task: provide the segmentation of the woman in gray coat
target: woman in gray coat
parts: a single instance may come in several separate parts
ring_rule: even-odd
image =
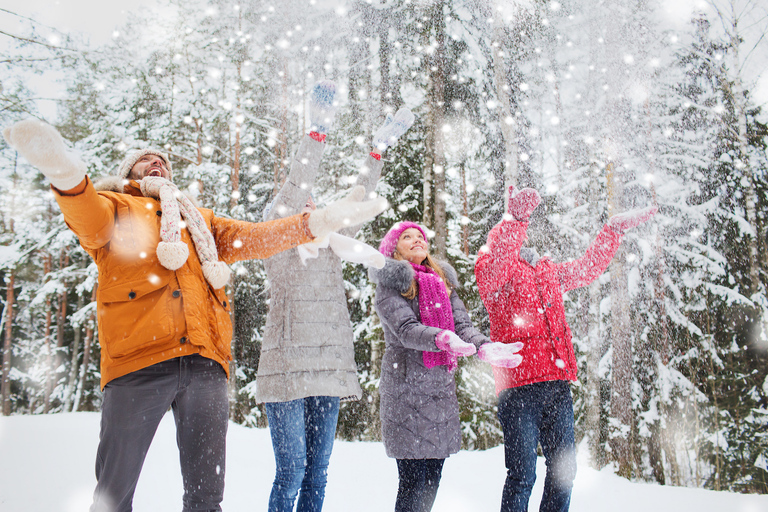
[[[265,402],[276,463],[276,474],[269,500],[269,512],[292,512],[298,494],[297,512],[320,511],[323,504],[328,464],[333,445],[341,399],[360,399],[361,393],[354,354],[354,337],[348,311],[340,256],[348,260],[359,262],[371,261],[357,257],[368,249],[384,262],[380,253],[362,243],[334,234],[331,238],[284,252],[265,261],[270,293],[270,302],[256,382],[256,401]],[[316,179],[334,109],[335,84],[325,81],[315,85],[310,96],[310,116],[312,131],[304,137],[294,157],[288,177],[263,217],[266,221],[314,208],[310,193]],[[381,153],[413,123],[413,116],[408,109],[402,109],[374,134],[374,150],[368,158],[356,183],[369,195],[375,187],[382,170]],[[341,233],[353,237],[360,226],[345,229]]]
[[[399,486],[395,508],[395,512],[428,512],[432,507],[440,480],[443,463],[448,456],[459,451],[461,444],[459,410],[453,372],[457,365],[457,357],[477,354],[482,360],[498,366],[516,367],[523,359],[515,353],[520,347],[493,342],[474,328],[464,305],[456,293],[458,282],[455,270],[445,262],[437,262],[428,254],[426,229],[412,222],[398,222],[381,241],[379,251],[388,258],[383,269],[368,271],[376,285],[375,307],[384,329],[385,346],[380,384],[382,435],[387,455],[398,460]]]

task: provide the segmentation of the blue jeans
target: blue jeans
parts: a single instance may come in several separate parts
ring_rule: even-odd
[[[568,512],[571,492],[576,472],[576,459],[573,406],[569,383],[565,381],[547,381],[503,390],[499,395],[498,416],[503,428],[507,474],[502,496],[501,512],[527,512],[529,499],[536,477],[537,446],[540,442],[546,460],[547,470],[540,512]]]
[[[318,512],[322,510],[327,478],[327,470],[335,436],[340,401],[338,397],[321,396],[299,399],[287,402],[265,403],[269,423],[276,465],[276,474],[269,500],[268,512],[292,512],[297,494],[300,491],[296,512]]]

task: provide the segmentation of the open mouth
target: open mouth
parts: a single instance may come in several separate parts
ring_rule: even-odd
[[[147,172],[146,176],[158,177],[162,177],[162,173],[160,169],[158,168],[152,168]]]

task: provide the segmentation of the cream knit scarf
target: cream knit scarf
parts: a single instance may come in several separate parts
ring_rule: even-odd
[[[214,239],[201,214],[188,198],[171,182],[161,177],[146,177],[139,181],[142,193],[146,197],[151,197],[159,200],[162,212],[160,235],[161,240],[156,251],[158,259],[163,266],[170,270],[177,270],[185,263],[189,255],[188,245],[181,241],[181,220],[183,216],[202,266],[202,270],[206,279],[215,290],[222,287],[229,281],[230,269],[226,264],[218,260],[218,254]]]

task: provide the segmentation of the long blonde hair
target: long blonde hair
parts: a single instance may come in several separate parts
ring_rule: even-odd
[[[420,263],[423,265],[433,269],[444,283],[448,294],[450,296],[452,289],[441,266],[427,253],[426,258]],[[418,293],[418,285],[415,277],[411,282],[410,286],[406,292],[402,293],[402,296],[410,300],[415,298]],[[396,248],[392,256],[394,260],[407,261],[399,253]]]

